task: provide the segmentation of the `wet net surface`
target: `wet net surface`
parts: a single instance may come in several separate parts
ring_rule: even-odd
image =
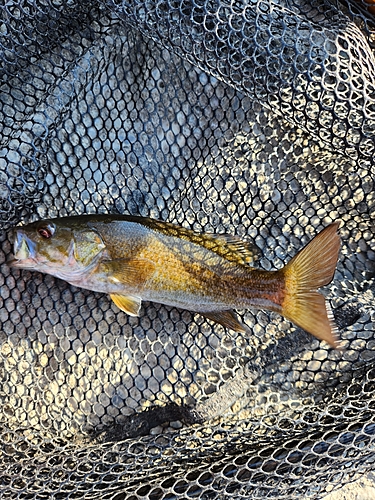
[[[286,1],[111,2],[9,1],[1,7],[0,36],[0,222],[1,226],[0,387],[1,497],[29,499],[58,498],[114,499],[233,498],[323,498],[328,492],[373,469],[375,432],[375,322],[374,151],[375,111],[374,12],[364,3]],[[259,266],[265,269],[280,268],[326,224],[341,220],[342,249],[334,281],[324,290],[339,326],[345,352],[334,351],[274,313],[240,310],[240,316],[254,333],[249,337],[231,332],[189,312],[144,302],[140,318],[129,318],[104,295],[79,289],[44,274],[10,270],[5,262],[11,253],[11,226],[45,217],[108,212],[151,216],[203,232],[230,233],[255,242],[260,250]]]

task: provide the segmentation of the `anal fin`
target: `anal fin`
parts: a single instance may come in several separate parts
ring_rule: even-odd
[[[119,294],[113,294],[115,293],[111,294],[110,293],[110,297],[117,307],[131,316],[139,316],[139,312],[141,305],[141,298],[134,296],[127,296]]]
[[[222,311],[218,311],[199,313],[208,319],[220,324],[225,327],[237,332],[242,333],[249,333],[249,328],[240,321],[232,310],[226,310]]]

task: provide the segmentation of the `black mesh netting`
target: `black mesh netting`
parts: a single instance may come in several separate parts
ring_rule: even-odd
[[[328,492],[373,469],[375,458],[375,239],[374,235],[375,57],[375,8],[359,1],[299,0],[140,0],[118,1],[8,0],[1,5],[0,36],[0,159],[1,287],[0,310],[0,497],[6,499],[174,499],[323,498]],[[11,253],[10,228],[17,223],[48,217],[100,212],[139,214],[173,222],[198,231],[235,234],[254,241],[261,250],[259,265],[266,269],[280,267],[322,228],[334,220],[341,220],[342,249],[334,281],[324,291],[330,301],[346,350],[342,353],[328,348],[278,315],[257,311],[239,311],[253,335],[236,334],[186,311],[145,302],[139,318],[129,318],[104,295],[80,289],[44,274],[12,270],[4,263]]]

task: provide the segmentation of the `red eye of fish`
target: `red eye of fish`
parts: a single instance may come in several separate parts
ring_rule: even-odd
[[[46,227],[39,228],[38,231],[39,235],[40,235],[44,238],[48,239],[52,237],[54,233],[54,228],[50,226],[46,226]]]

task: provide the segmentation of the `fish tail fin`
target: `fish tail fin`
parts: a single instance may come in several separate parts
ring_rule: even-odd
[[[331,282],[333,278],[337,262],[340,246],[340,238],[337,232],[340,223],[333,223],[323,230],[288,263],[281,271],[284,275],[285,285],[285,293],[282,303],[282,314],[291,321],[319,339],[327,342],[334,347],[338,348],[338,330],[335,324],[332,311],[324,296],[319,293],[317,289]]]

